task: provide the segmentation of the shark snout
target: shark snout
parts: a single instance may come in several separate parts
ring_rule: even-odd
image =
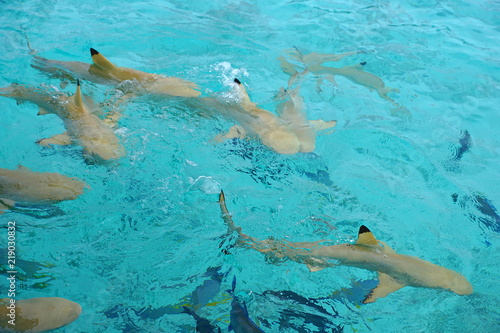
[[[463,276],[459,274],[458,273],[452,281],[452,285],[450,288],[450,290],[459,295],[468,295],[472,293],[473,292],[473,288],[469,281]]]

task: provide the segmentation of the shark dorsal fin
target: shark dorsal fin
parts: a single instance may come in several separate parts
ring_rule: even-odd
[[[81,90],[80,82],[77,78],[77,88],[75,93],[73,97],[74,97],[75,104],[79,107],[82,107],[83,109],[84,105]]]
[[[251,101],[249,96],[245,88],[241,82],[236,78],[234,80],[236,90],[238,97],[240,100],[241,105],[245,108],[245,106],[250,105],[254,106],[255,104],[252,102]]]
[[[372,233],[366,226],[362,225],[359,230],[358,234],[358,238],[356,242],[356,244],[361,245],[379,245],[378,241],[377,240]]]
[[[94,65],[104,70],[112,70],[116,68],[116,66],[112,63],[110,61],[97,51],[92,48],[90,49],[92,60],[94,64]]]
[[[379,280],[379,284],[373,289],[371,291],[363,301],[363,303],[371,303],[375,302],[379,298],[381,298],[386,296],[390,293],[400,289],[406,285],[400,283],[390,276],[384,273],[378,273]]]

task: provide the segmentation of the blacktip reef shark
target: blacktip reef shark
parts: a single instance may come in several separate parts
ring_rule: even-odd
[[[227,209],[223,191],[218,198],[223,218],[228,228],[228,232],[236,231],[239,236],[238,245],[256,250],[267,255],[270,259],[284,260],[288,259],[300,263],[306,264],[311,272],[317,271],[337,265],[343,265],[355,267],[377,272],[379,280],[378,284],[366,297],[362,303],[371,303],[385,296],[406,286],[432,288],[449,290],[459,295],[470,295],[473,291],[473,287],[464,276],[456,272],[413,256],[399,254],[383,242],[377,240],[369,229],[365,226],[361,226],[358,233],[358,238],[355,244],[350,243],[328,246],[319,245],[327,240],[312,242],[291,242],[276,240],[271,238],[264,240],[258,240],[242,233],[241,228],[235,225]],[[329,263],[328,260],[335,260],[336,264]]]
[[[151,94],[163,96],[196,97],[201,94],[196,84],[192,82],[175,77],[171,77],[145,72],[130,68],[117,66],[110,61],[95,49],[90,48],[90,52],[93,63],[91,64],[73,61],[64,61],[52,60],[37,56],[33,57],[32,67],[53,76],[64,78],[70,77],[83,79],[94,83],[110,85],[116,86],[125,81],[135,81],[133,95]]]
[[[83,148],[84,157],[89,161],[102,163],[119,159],[125,155],[124,149],[114,131],[107,123],[92,113],[84,102],[81,90],[80,81],[78,80],[75,95],[69,96],[63,93],[55,94],[51,94],[43,88],[25,85],[15,84],[0,89],[0,96],[8,97],[15,99],[18,103],[28,102],[36,104],[40,109],[38,114],[41,115],[51,113],[55,114],[62,119],[66,132],[57,135],[50,138],[40,140],[36,143],[45,146],[53,144],[62,145],[77,144]]]
[[[348,52],[341,54],[328,54],[312,53],[304,55],[297,49],[293,49],[291,50],[285,50],[289,55],[301,61],[309,72],[314,74],[327,75],[332,78],[336,75],[340,75],[355,83],[359,84],[366,87],[371,91],[376,91],[380,97],[390,102],[397,107],[402,107],[387,95],[391,92],[399,92],[398,89],[387,87],[380,77],[368,72],[364,71],[365,61],[354,65],[338,68],[323,66],[322,63],[329,62],[338,61],[345,57],[360,53],[362,52]]]
[[[263,144],[280,154],[291,154],[312,152],[315,148],[316,136],[316,131],[319,131],[330,128],[336,125],[336,121],[308,120],[303,111],[304,104],[297,88],[290,93],[286,98],[282,97],[284,101],[278,105],[278,115],[259,107],[256,103],[252,102],[244,86],[238,79],[234,79],[234,92],[237,97],[240,108],[230,108],[226,107],[226,111],[220,112],[227,117],[235,120],[240,124],[234,126],[225,134],[218,137],[217,141],[224,139],[254,137],[258,138]]]
[[[28,332],[33,333],[50,331],[69,324],[76,320],[81,313],[82,308],[79,304],[64,298],[56,297],[40,297],[35,298],[15,300],[8,298],[0,299],[0,328],[2,333]]]
[[[35,172],[23,166],[20,166],[14,170],[0,168],[0,215],[5,212],[2,210],[12,208],[17,203],[37,205],[48,205],[67,200],[73,200],[83,193],[86,184],[82,181],[76,178],[68,177],[58,173],[44,172]]]

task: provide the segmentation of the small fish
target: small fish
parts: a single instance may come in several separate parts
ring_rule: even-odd
[[[467,130],[466,130],[462,132],[462,136],[459,140],[459,147],[454,149],[455,151],[454,155],[451,159],[456,161],[460,160],[463,156],[463,155],[469,151],[472,146],[472,142],[470,134]]]
[[[210,321],[205,318],[201,317],[198,315],[191,309],[185,306],[183,308],[184,312],[192,316],[196,321],[196,332],[205,333],[221,333],[221,331],[219,327],[210,323]]]
[[[462,196],[459,201],[459,195],[455,192],[452,196],[453,202],[457,203],[457,201],[464,210],[465,211],[470,213],[465,214],[472,220],[479,223],[488,228],[496,232],[500,232],[500,216],[497,209],[490,200],[483,195],[478,193],[471,194],[473,196],[466,195]],[[472,206],[480,212],[483,216],[469,212]]]
[[[233,296],[233,300],[231,304],[230,319],[229,331],[234,330],[235,333],[254,333],[265,332],[257,326],[249,317],[247,308],[244,302],[240,303],[234,293],[236,284],[236,277],[234,277],[232,283],[232,289],[227,291]]]

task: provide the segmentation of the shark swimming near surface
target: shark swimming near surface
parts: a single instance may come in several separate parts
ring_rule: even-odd
[[[153,94],[161,96],[196,97],[201,94],[196,84],[192,82],[176,77],[165,76],[146,72],[130,68],[117,66],[110,61],[95,49],[90,48],[90,53],[93,63],[91,64],[74,61],[61,61],[48,59],[35,55],[31,66],[49,75],[64,79],[71,78],[78,78],[99,84],[111,85],[116,86],[126,81],[133,81],[133,95]]]
[[[86,184],[82,181],[76,178],[68,177],[58,173],[42,172],[35,172],[24,166],[20,166],[14,170],[0,168],[0,215],[7,209],[14,207],[16,203],[31,205],[49,205],[67,200],[73,200],[83,193]]]
[[[23,299],[17,300],[6,298],[0,299],[0,329],[1,333],[29,332],[33,333],[50,331],[69,324],[76,320],[81,313],[82,308],[79,304],[64,298],[56,297],[39,297],[37,298]]]
[[[337,68],[322,65],[327,62],[339,61],[345,57],[365,52],[360,51],[341,53],[343,54],[328,54],[314,53],[304,54],[296,48],[285,50],[286,54],[301,62],[308,72],[315,75],[319,75],[318,82],[318,91],[324,76],[331,82],[335,82],[334,76],[339,75],[346,78],[352,82],[363,86],[367,88],[371,91],[376,91],[380,97],[390,102],[395,107],[391,112],[394,114],[399,114],[409,116],[410,112],[403,106],[397,103],[387,95],[392,92],[399,93],[399,89],[387,87],[381,78],[364,70],[366,63],[365,61],[352,65]]]
[[[14,99],[19,103],[29,102],[36,104],[39,108],[39,115],[51,113],[55,114],[60,117],[64,124],[66,132],[54,136],[50,138],[39,140],[37,143],[44,146],[55,144],[60,145],[76,144],[82,147],[84,156],[87,161],[103,163],[119,159],[125,155],[124,149],[114,131],[107,123],[92,113],[84,101],[79,80],[78,79],[75,95],[69,96],[64,93],[52,94],[42,87],[36,87],[27,85],[13,84],[7,87],[0,88],[0,96],[8,97]]]
[[[431,263],[416,257],[397,253],[386,244],[376,239],[370,230],[364,225],[359,228],[358,237],[356,244],[320,245],[327,240],[312,242],[293,242],[283,241],[271,238],[264,240],[258,240],[243,233],[234,223],[226,205],[225,194],[221,191],[219,201],[223,219],[228,228],[228,232],[236,232],[239,237],[237,245],[253,249],[265,254],[271,259],[284,260],[290,260],[307,265],[311,272],[318,271],[328,267],[339,265],[351,266],[377,272],[379,280],[378,284],[366,297],[362,303],[372,303],[381,298],[406,286],[431,288],[449,290],[459,295],[470,295],[473,291],[473,287],[465,277],[457,272]]]

